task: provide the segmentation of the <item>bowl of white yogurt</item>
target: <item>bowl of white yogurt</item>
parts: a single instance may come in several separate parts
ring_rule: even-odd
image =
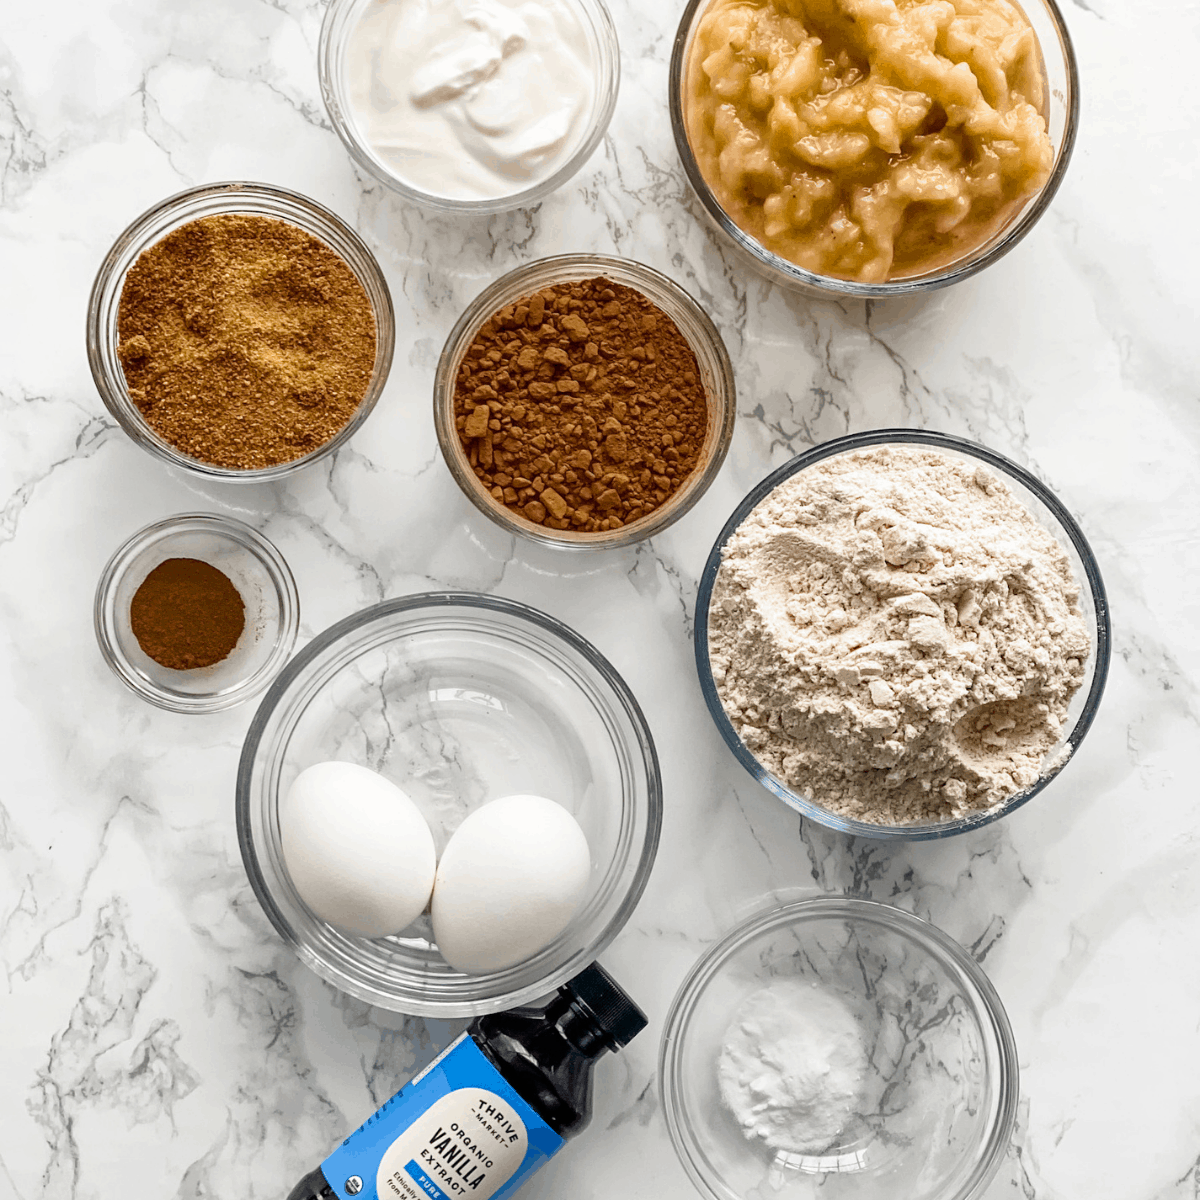
[[[603,138],[615,105],[619,84],[619,50],[614,24],[602,0],[331,0],[323,23],[318,56],[322,94],[333,126],[359,166],[414,203],[443,211],[493,213],[536,204],[577,172]]]
[[[1019,1097],[1017,1050],[1000,998],[981,968],[963,947],[927,921],[890,906],[858,899],[818,897],[771,908],[733,929],[702,956],[682,984],[667,1016],[660,1052],[662,1100],[669,1134],[688,1176],[706,1200],[808,1200],[818,1195],[853,1200],[904,1197],[908,1200],[974,1200],[986,1191],[1010,1143]]]

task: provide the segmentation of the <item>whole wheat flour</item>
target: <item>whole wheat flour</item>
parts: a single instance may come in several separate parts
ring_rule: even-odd
[[[726,543],[709,610],[709,647],[714,679],[725,710],[746,746],[773,775],[836,814],[875,824],[921,823],[956,818],[997,806],[1036,781],[1048,753],[1059,743],[1070,699],[1082,684],[1090,643],[1070,562],[1062,549],[1003,482],[982,467],[930,449],[892,445],[838,455],[809,467],[761,501]]]

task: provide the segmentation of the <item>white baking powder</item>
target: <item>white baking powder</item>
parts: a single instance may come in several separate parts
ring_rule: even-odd
[[[843,1002],[819,985],[799,979],[784,979],[773,983],[750,996],[738,1010],[725,1035],[717,1066],[720,1095],[747,1137],[773,1149],[796,1153],[818,1154],[830,1148],[860,1109],[868,1062],[860,1024]]]

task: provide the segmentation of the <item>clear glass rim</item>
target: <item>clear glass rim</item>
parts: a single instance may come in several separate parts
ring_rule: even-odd
[[[695,1187],[712,1200],[737,1200],[733,1193],[721,1188],[701,1170],[694,1138],[686,1120],[683,1100],[684,1053],[692,1015],[705,989],[734,955],[760,935],[778,928],[815,919],[874,924],[917,944],[961,984],[964,996],[978,1001],[971,1006],[978,1022],[993,1035],[996,1051],[991,1065],[997,1090],[996,1115],[978,1162],[953,1200],[973,1200],[981,1194],[995,1175],[1012,1136],[1020,1093],[1017,1049],[1010,1021],[998,993],[983,969],[961,945],[931,922],[898,908],[875,901],[846,897],[818,897],[794,902],[753,915],[726,933],[695,962],[674,995],[665,1021],[658,1061],[665,1121],[676,1154]]]
[[[455,213],[489,215],[535,205],[571,179],[593,153],[607,132],[616,104],[621,78],[620,49],[615,25],[604,0],[574,0],[587,19],[585,25],[596,52],[600,78],[596,86],[601,99],[588,133],[571,156],[553,175],[517,192],[499,197],[473,200],[444,197],[415,188],[387,170],[363,142],[348,112],[349,108],[341,89],[340,64],[352,9],[365,0],[330,0],[319,32],[318,63],[320,90],[331,124],[356,164],[379,182],[412,202],[432,210]]]
[[[1056,0],[1041,0],[1055,27],[1065,67],[1067,90],[1064,98],[1065,120],[1062,142],[1048,181],[1006,229],[985,248],[929,274],[880,283],[866,283],[817,274],[796,265],[769,250],[733,222],[716,199],[699,168],[688,141],[683,113],[682,91],[687,52],[697,11],[711,0],[687,0],[673,44],[668,75],[668,98],[671,123],[677,151],[690,187],[710,220],[739,248],[753,258],[774,277],[793,286],[830,295],[868,299],[884,299],[940,289],[965,280],[1003,257],[1027,235],[1055,198],[1071,160],[1078,135],[1080,100],[1078,65],[1073,42]]]
[[[807,819],[848,835],[885,840],[933,840],[977,829],[1019,809],[1052,782],[1069,763],[1093,723],[1105,688],[1111,656],[1111,628],[1109,604],[1098,563],[1080,526],[1054,493],[1032,473],[996,451],[957,436],[926,430],[891,428],[851,434],[820,444],[782,464],[754,486],[733,511],[711,548],[698,587],[694,625],[694,647],[698,676],[705,703],[727,747],[756,781]],[[934,823],[888,826],[865,823],[830,812],[789,787],[765,769],[744,744],[725,711],[714,682],[708,648],[709,607],[725,544],[754,508],[776,487],[823,459],[872,446],[897,443],[919,445],[952,451],[981,461],[1028,489],[1053,515],[1081,560],[1096,617],[1093,676],[1079,716],[1065,740],[1070,752],[1029,787],[999,806],[964,818]]]
[[[708,490],[723,465],[733,436],[737,409],[734,373],[728,350],[712,319],[689,293],[663,273],[634,260],[599,254],[566,254],[544,258],[521,266],[496,279],[469,303],[447,337],[436,370],[433,388],[434,425],[443,459],[464,494],[478,510],[504,530],[541,544],[567,550],[606,550],[626,547],[658,534],[688,512]],[[524,519],[496,502],[480,485],[462,448],[454,421],[454,387],[459,365],[474,336],[487,319],[517,296],[570,280],[610,274],[616,281],[633,287],[666,311],[691,345],[701,366],[710,410],[711,451],[682,488],[658,508],[632,524],[602,533],[585,534],[551,530]],[[706,370],[705,358],[711,359],[711,370]]]
[[[250,885],[271,925],[302,962],[333,986],[375,1006],[412,1015],[439,1018],[470,1017],[526,1004],[551,992],[601,954],[624,927],[642,897],[654,864],[661,834],[663,799],[660,765],[652,733],[640,705],[620,674],[592,644],[559,620],[526,604],[483,593],[442,591],[417,594],[376,604],[335,623],[308,643],[280,673],[259,705],[244,741],[237,772],[235,809],[239,846]],[[338,975],[300,941],[270,891],[254,838],[254,776],[266,733],[275,713],[311,665],[373,624],[424,609],[448,609],[457,607],[502,614],[562,642],[600,676],[634,732],[646,789],[645,831],[640,845],[633,844],[629,853],[635,864],[628,889],[597,936],[552,971],[530,982],[509,986],[494,995],[453,1000],[387,993]],[[500,977],[520,971],[520,963]]]
[[[357,233],[334,212],[303,194],[277,185],[245,181],[224,181],[189,188],[167,197],[141,214],[117,237],[99,267],[89,297],[86,322],[87,355],[94,383],[108,412],[137,445],[172,466],[212,482],[259,483],[281,479],[332,454],[353,436],[372,412],[385,387],[394,355],[395,319],[390,292],[378,260]],[[124,277],[141,253],[185,221],[194,209],[194,220],[206,215],[243,212],[293,221],[307,233],[309,221],[326,232],[322,238],[356,275],[371,304],[376,330],[376,359],[368,388],[350,420],[327,441],[306,455],[270,467],[250,469],[227,468],[191,457],[173,446],[150,427],[131,399],[117,355],[116,315]],[[278,208],[278,212],[258,213],[255,202]]]
[[[298,634],[300,611],[299,597],[292,571],[276,547],[259,531],[237,519],[213,513],[180,513],[144,526],[125,541],[112,555],[100,576],[94,597],[93,624],[101,655],[114,674],[136,695],[161,709],[184,714],[205,714],[223,711],[240,705],[265,689],[289,658]],[[134,561],[151,545],[185,532],[207,532],[234,541],[261,563],[274,587],[280,614],[279,626],[271,653],[259,668],[240,683],[217,694],[202,696],[170,691],[156,685],[133,666],[123,652],[116,631],[116,614],[113,605],[116,590]]]

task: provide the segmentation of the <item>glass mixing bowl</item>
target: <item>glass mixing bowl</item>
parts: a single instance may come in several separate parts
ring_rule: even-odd
[[[952,435],[911,429],[884,429],[836,438],[801,454],[771,473],[750,491],[733,512],[712,547],[700,581],[696,605],[695,654],[702,693],[717,728],[736,758],[763,786],[806,817],[845,833],[873,838],[923,840],[953,835],[988,824],[1028,802],[1059,774],[1079,746],[1095,717],[1106,683],[1111,652],[1111,632],[1108,603],[1098,563],[1079,525],[1050,489],[1027,470],[992,450]],[[747,748],[726,714],[714,681],[709,654],[709,609],[725,543],[769,493],[807,468],[827,458],[872,446],[900,443],[926,447],[983,464],[999,475],[1040,524],[1053,534],[1070,561],[1076,582],[1080,584],[1080,607],[1090,631],[1092,651],[1085,668],[1085,679],[1069,705],[1062,742],[1047,756],[1038,781],[999,806],[966,817],[936,823],[901,825],[877,825],[843,817],[826,809],[772,775]]]
[[[736,414],[736,391],[731,360],[718,330],[699,304],[674,282],[654,269],[633,260],[593,254],[575,254],[545,258],[519,267],[494,282],[467,307],[452,330],[440,356],[434,383],[434,419],[439,445],[451,474],[475,507],[507,531],[547,545],[576,550],[619,548],[656,535],[686,514],[704,494],[722,467],[732,438]],[[482,325],[501,308],[545,288],[600,276],[642,293],[675,323],[695,355],[708,402],[708,425],[694,470],[666,502],[641,518],[615,530],[587,533],[554,529],[532,522],[494,499],[476,475],[456,430],[453,393],[461,364]]]
[[[421,1016],[464,1017],[508,1009],[543,996],[590,964],[622,929],[641,896],[657,850],[662,808],[661,778],[652,736],[637,702],[613,667],[582,637],[544,613],[518,603],[475,593],[428,593],[382,603],[341,621],[313,640],[293,659],[264,699],[246,737],[238,772],[236,809],[241,850],[252,887],[273,925],[306,965],[335,986],[375,1006]],[[301,769],[325,760],[349,760],[382,773],[409,794],[430,822],[439,851],[465,815],[491,799],[517,793],[541,794],[562,803],[579,821],[593,853],[589,892],[569,927],[537,956],[505,970],[479,976],[456,972],[440,957],[426,915],[399,936],[371,940],[344,934],[311,914],[291,884],[280,849],[279,801]]]
[[[333,212],[296,191],[264,183],[228,182],[197,186],[169,197],[138,217],[117,239],[99,268],[90,297],[87,316],[87,351],[94,382],[108,411],[138,446],[171,465],[209,481],[257,483],[285,478],[330,454],[352,437],[371,413],[385,386],[392,362],[395,337],[394,311],[386,280],[376,258],[357,234]],[[128,272],[143,252],[175,229],[205,216],[241,214],[272,218],[291,224],[324,243],[344,260],[365,290],[375,319],[376,352],[369,384],[352,417],[333,436],[306,455],[269,467],[239,470],[205,462],[181,451],[153,430],[131,397],[118,353],[118,322],[120,298]]]
[[[668,101],[675,142],[686,177],[704,215],[744,260],[767,278],[814,295],[880,299],[935,290],[965,280],[1000,259],[1021,241],[1046,211],[1061,185],[1075,146],[1079,121],[1079,73],[1071,37],[1056,0],[1024,0],[1022,7],[1040,43],[1046,82],[1046,122],[1054,159],[1049,178],[1040,191],[1028,199],[1016,215],[992,237],[957,260],[927,273],[876,283],[865,283],[814,273],[792,263],[764,247],[757,239],[742,230],[727,214],[702,175],[688,139],[683,110],[684,79],[693,38],[710,0],[687,0],[678,28],[670,60]]]
[[[713,1200],[879,1200],[970,1200],[984,1192],[1010,1141],[1019,1094],[1016,1046],[1006,1014],[990,981],[963,948],[932,925],[898,909],[865,900],[821,898],[793,903],[754,917],[733,930],[701,957],[681,986],[669,1011],[660,1049],[660,1075],[666,1124],[675,1149],[698,1191]],[[747,1139],[720,1096],[717,1062],[728,1027],[741,1004],[760,988],[784,979],[797,979],[842,1001],[861,1031],[868,1064],[855,1113],[832,1143],[817,1153],[787,1153]]]

